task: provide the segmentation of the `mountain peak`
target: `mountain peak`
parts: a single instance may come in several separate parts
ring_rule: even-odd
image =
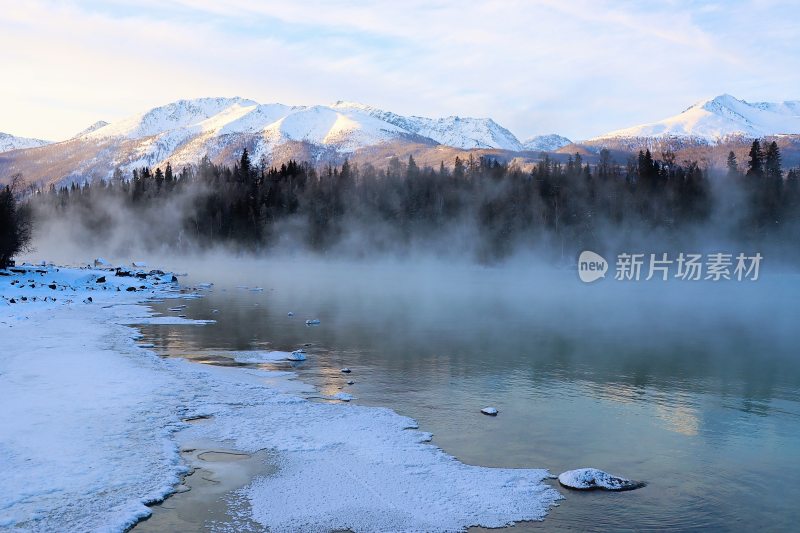
[[[32,138],[21,137],[10,134],[0,132],[0,152],[37,147],[51,144],[51,141]]]
[[[569,139],[557,134],[546,134],[531,137],[523,141],[522,145],[525,150],[536,151],[555,151],[573,142]]]
[[[659,121],[614,131],[592,139],[594,141],[611,138],[670,137],[683,137],[700,139],[706,142],[714,143],[730,136],[763,137],[767,135],[800,133],[800,101],[787,101],[779,103],[770,103],[766,102],[750,103],[728,94],[723,94],[696,103],[679,114]]]
[[[99,120],[82,130],[71,138],[78,138],[93,132],[110,124],[103,120]]]

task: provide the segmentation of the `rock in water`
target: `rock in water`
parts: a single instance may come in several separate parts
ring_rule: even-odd
[[[346,367],[341,369],[341,372],[344,373],[348,374],[352,372],[351,371],[349,368]]]
[[[296,350],[292,352],[287,356],[287,360],[294,361],[302,361],[306,360],[306,356],[304,351],[302,350]]]
[[[498,412],[499,412],[496,408],[492,407],[486,407],[482,409],[481,410],[481,414],[482,413],[489,416],[497,416]]]
[[[309,319],[311,320],[306,320],[305,323],[307,325],[316,325],[320,324],[320,320],[318,319]]]
[[[559,483],[565,487],[578,490],[586,490],[599,489],[613,491],[619,491],[632,490],[645,486],[644,482],[633,481],[625,478],[618,477],[597,469],[591,468],[582,468],[561,473],[558,477]]]

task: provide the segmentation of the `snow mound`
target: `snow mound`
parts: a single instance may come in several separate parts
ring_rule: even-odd
[[[559,483],[566,487],[579,490],[585,490],[600,489],[612,491],[621,491],[637,489],[645,485],[643,482],[639,482],[611,475],[606,472],[592,468],[582,468],[561,473],[558,477]]]
[[[496,408],[492,407],[486,407],[482,409],[481,408],[481,413],[491,416],[496,416],[499,412]]]
[[[340,392],[329,397],[330,399],[343,401],[348,402],[352,400],[356,399],[356,397],[348,393]]]

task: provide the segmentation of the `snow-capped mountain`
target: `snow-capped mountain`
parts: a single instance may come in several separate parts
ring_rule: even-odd
[[[330,106],[289,106],[281,104],[260,104],[254,101],[240,98],[203,98],[194,100],[181,100],[94,130],[86,134],[86,138],[97,139],[121,138],[128,139],[150,139],[143,155],[178,150],[189,145],[194,153],[189,159],[198,159],[209,144],[217,144],[220,138],[242,134],[254,137],[256,155],[267,153],[277,145],[293,141],[328,147],[342,153],[396,139],[411,139],[448,145],[463,149],[482,148],[520,149],[521,145],[514,135],[491,120],[454,117],[435,119],[419,117],[405,117],[368,106],[340,101]]]
[[[49,144],[51,142],[39,139],[20,137],[5,133],[0,132],[0,152],[37,147]]]
[[[532,137],[522,142],[522,146],[524,150],[537,151],[555,151],[572,143],[571,139],[555,134],[546,134]]]
[[[713,143],[731,136],[742,136],[750,138],[784,134],[800,134],[800,101],[787,101],[779,103],[770,103],[764,102],[750,103],[727,94],[723,94],[714,98],[699,102],[677,115],[655,122],[613,131],[590,140],[593,141],[616,138],[644,138],[689,137]]]
[[[431,139],[440,144],[463,149],[486,148],[495,148],[514,151],[522,150],[522,145],[512,133],[489,118],[464,118],[456,116],[435,119],[416,116],[408,117],[385,111],[366,105],[350,102],[338,101],[330,107],[340,110],[366,114],[382,121],[396,126],[410,133]]]
[[[434,118],[401,115],[366,105],[342,101],[329,105],[291,106],[278,103],[262,104],[253,100],[235,97],[231,98],[203,98],[176,101],[112,123],[98,122],[69,139],[36,151],[24,151],[0,163],[0,172],[21,172],[29,179],[49,182],[67,179],[82,180],[111,177],[117,168],[126,175],[135,168],[163,166],[169,161],[175,167],[196,163],[206,154],[212,161],[229,164],[247,147],[254,161],[265,160],[270,164],[292,158],[312,163],[331,162],[340,163],[345,156],[388,157],[413,148],[416,152],[433,150],[438,153],[436,164],[453,151],[474,149],[520,151],[525,147],[512,133],[489,118],[450,117]],[[539,151],[561,146],[561,140],[537,145]]]
[[[78,133],[72,137],[74,138],[81,137],[90,133],[100,128],[107,126],[109,123],[105,121],[101,120],[94,123]]]

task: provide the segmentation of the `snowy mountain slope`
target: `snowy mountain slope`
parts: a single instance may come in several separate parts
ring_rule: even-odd
[[[546,134],[532,137],[522,142],[522,146],[524,150],[539,151],[555,151],[572,143],[571,139],[555,134]]]
[[[800,101],[789,101],[778,103],[750,103],[727,94],[723,94],[714,98],[699,102],[677,115],[655,122],[613,131],[590,140],[593,141],[614,138],[692,137],[713,143],[730,136],[761,137],[769,135],[790,134],[800,134]]]
[[[339,110],[347,110],[367,114],[380,120],[394,125],[408,132],[434,140],[438,143],[463,149],[486,148],[496,148],[515,151],[521,150],[522,146],[518,139],[509,131],[489,118],[464,118],[456,116],[435,119],[416,116],[407,117],[362,104],[343,101],[338,101],[330,107]]]
[[[455,117],[432,119],[420,117],[404,117],[363,105],[339,102],[331,106],[288,106],[280,104],[263,104],[240,98],[202,98],[194,100],[181,100],[97,129],[86,135],[93,139],[143,139],[155,136],[160,144],[172,144],[175,149],[190,139],[218,137],[234,134],[259,134],[267,147],[290,141],[299,141],[313,144],[334,146],[340,151],[345,152],[406,136],[417,136],[460,148],[497,148],[518,150],[522,147],[516,137],[490,119],[478,119]]]
[[[20,137],[5,133],[0,132],[0,152],[37,147],[49,144],[51,142],[39,139]]]
[[[101,120],[94,123],[83,130],[82,130],[71,138],[76,138],[81,137],[103,127],[107,126],[109,123],[105,121]]]

